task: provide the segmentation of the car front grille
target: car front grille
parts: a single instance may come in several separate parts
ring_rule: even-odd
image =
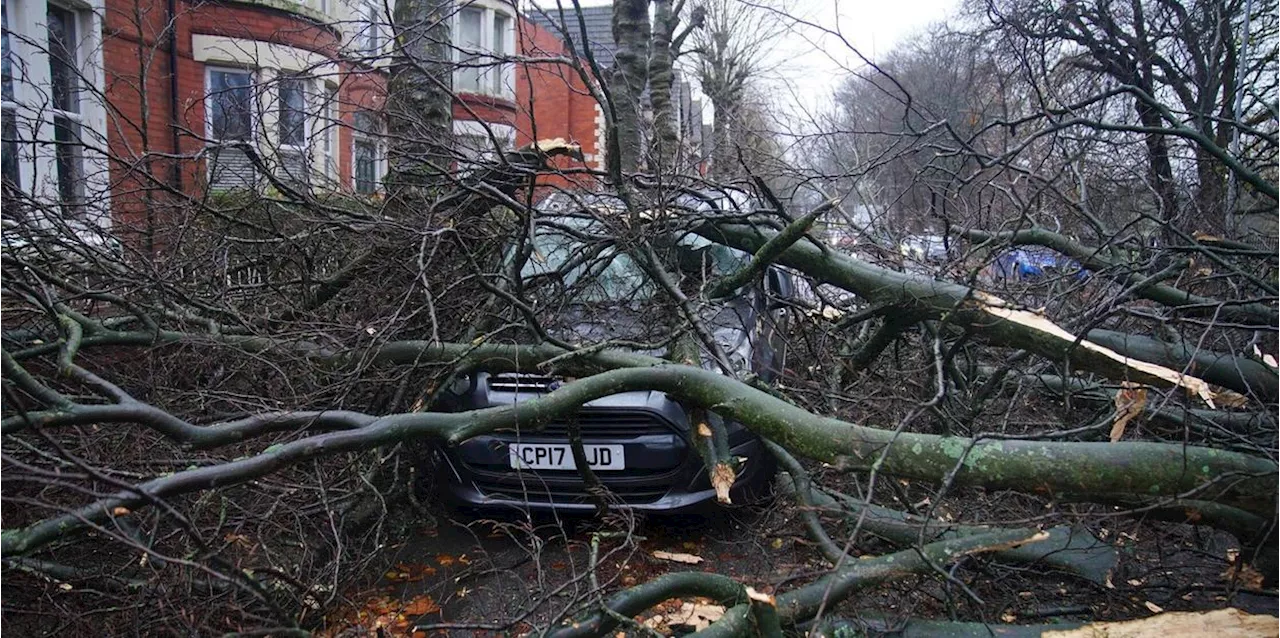
[[[651,415],[643,413],[600,413],[584,412],[577,415],[576,420],[583,439],[600,438],[617,438],[672,433],[673,429],[663,421]],[[540,434],[551,436],[567,436],[570,428],[569,422],[562,421],[549,423]]]

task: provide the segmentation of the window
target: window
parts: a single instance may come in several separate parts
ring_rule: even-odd
[[[381,127],[377,114],[367,111],[357,111],[354,116],[353,167],[355,192],[362,194],[373,194],[378,190],[383,172],[383,162],[381,142],[379,138]]]
[[[81,138],[80,95],[81,91],[77,45],[76,14],[54,5],[49,5],[47,11],[48,54],[52,102],[52,118],[55,146],[55,164],[58,194],[64,213],[71,213],[84,202],[83,144]]]
[[[511,126],[496,124],[485,125],[479,122],[464,120],[455,120],[453,127],[455,139],[455,149],[458,160],[458,167],[465,172],[473,169],[483,163],[496,161],[499,155],[514,147],[515,129]]]
[[[307,80],[301,77],[284,75],[278,81],[279,105],[278,130],[278,143],[282,146],[298,148],[305,146],[308,136],[308,118],[306,102]]]
[[[208,134],[214,144],[208,155],[209,185],[216,189],[243,188],[252,187],[257,180],[257,169],[244,149],[228,143],[252,141],[255,133],[254,78],[252,72],[241,69],[228,69],[208,68],[206,107],[208,111]]]
[[[7,190],[20,188],[29,196],[52,205],[38,208],[71,223],[76,232],[110,225],[109,198],[92,196],[108,189],[106,157],[98,150],[106,146],[106,112],[104,102],[101,7],[100,0],[76,1],[74,10],[59,0],[3,0],[0,4],[0,143],[0,179]]]
[[[216,141],[250,140],[253,132],[253,99],[252,72],[239,70],[210,69],[208,77],[209,121],[209,134]]]
[[[493,18],[492,41],[491,48],[495,57],[501,62],[509,53],[506,49],[507,34],[511,19],[504,15],[495,13]],[[504,93],[504,86],[505,80],[502,63],[492,69],[490,73],[491,91],[492,95],[500,95]]]
[[[455,39],[458,67],[455,76],[455,89],[462,92],[511,97],[513,92],[510,79],[511,64],[505,61],[512,51],[511,43],[513,19],[510,14],[486,7],[467,6],[458,12]]]
[[[338,139],[340,115],[337,89],[329,89],[325,98],[325,116],[324,127],[321,137],[321,160],[323,164],[323,172],[329,179],[336,179],[338,172],[336,148],[338,148]]]
[[[367,56],[376,56],[380,54],[381,48],[378,5],[371,3],[365,3],[361,8],[361,28],[357,36],[357,47],[359,52]]]
[[[481,88],[482,64],[477,52],[482,50],[482,31],[483,11],[475,8],[466,8],[461,10],[459,17],[459,37],[457,45],[461,50],[460,68],[458,73],[457,90],[468,92],[480,92]]]

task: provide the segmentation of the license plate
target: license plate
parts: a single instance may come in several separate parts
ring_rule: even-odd
[[[571,446],[567,444],[540,444],[512,444],[508,445],[510,466],[515,469],[550,470],[577,470]],[[608,471],[625,469],[623,445],[583,445],[583,449],[589,467],[594,470]]]

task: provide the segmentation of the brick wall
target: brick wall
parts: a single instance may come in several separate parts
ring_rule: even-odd
[[[522,55],[533,60],[520,63],[516,70],[516,145],[520,146],[540,139],[561,138],[580,145],[587,158],[598,157],[602,141],[597,139],[595,121],[595,102],[579,73],[569,65],[554,59],[569,57],[568,48],[557,36],[523,17],[519,22],[517,38]],[[544,178],[541,182],[549,186],[589,185],[591,179],[584,175],[563,175]],[[584,164],[563,158],[560,162],[560,168],[582,169]]]
[[[275,43],[317,53],[334,60],[337,56],[339,41],[335,30],[297,15],[265,7],[227,3],[191,3],[184,0],[176,1],[177,109],[175,114],[171,106],[166,0],[106,0],[104,19],[105,94],[108,104],[108,144],[111,156],[112,203],[114,216],[125,231],[145,232],[147,209],[154,215],[166,202],[179,200],[164,193],[164,188],[180,188],[191,196],[199,196],[205,177],[204,163],[196,158],[204,147],[205,123],[205,64],[194,60],[191,41],[194,34],[216,35]],[[356,108],[380,109],[385,95],[385,79],[382,73],[344,63],[339,84],[340,116],[348,124]],[[339,172],[344,186],[350,187],[350,130],[339,129]],[[178,177],[173,172],[175,155],[180,156]],[[173,133],[175,123],[178,131],[176,148]]]
[[[194,60],[191,41],[194,34],[216,35],[275,43],[317,53],[336,60],[339,35],[332,29],[297,15],[260,6],[176,0],[177,110],[171,110],[168,23],[165,0],[106,0],[104,22],[105,93],[108,104],[108,145],[110,151],[113,213],[122,231],[146,233],[149,221],[165,216],[165,206],[181,202],[165,190],[178,187],[189,196],[200,196],[206,169],[198,158],[205,145],[205,64]],[[522,55],[533,60],[516,65],[516,101],[465,94],[454,102],[454,119],[476,119],[515,127],[517,147],[538,139],[562,138],[580,145],[587,157],[600,157],[595,104],[579,74],[567,65],[547,59],[568,55],[564,44],[551,33],[521,18],[517,38]],[[383,72],[340,62],[340,118],[349,125],[356,109],[379,110],[385,100],[386,82]],[[351,130],[342,127],[338,140],[338,169],[342,186],[351,188]],[[586,184],[585,177],[553,176],[542,181],[547,185]],[[582,169],[583,165],[566,159],[562,166]]]

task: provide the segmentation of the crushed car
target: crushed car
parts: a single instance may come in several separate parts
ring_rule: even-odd
[[[570,441],[570,419],[576,421],[586,462],[615,505],[646,512],[679,512],[710,505],[717,500],[703,460],[693,444],[695,429],[690,410],[672,397],[657,391],[632,391],[604,397],[587,403],[573,415],[533,431],[503,431],[476,437],[451,448],[433,449],[436,484],[450,503],[474,510],[518,510],[593,511],[595,504],[575,461]],[[607,196],[575,194],[572,202],[553,201],[542,208],[553,212],[537,221],[526,261],[518,268],[526,290],[536,304],[556,303],[556,324],[544,326],[549,333],[570,343],[592,344],[610,340],[647,342],[660,332],[669,300],[632,255],[606,243],[597,245],[590,240],[600,217],[621,212],[621,203]],[[734,369],[726,371],[702,348],[699,364],[706,368],[770,382],[783,370],[785,353],[780,332],[786,321],[781,300],[793,294],[787,273],[771,267],[760,282],[749,284],[727,298],[701,306],[700,318]],[[441,410],[466,411],[533,400],[557,389],[566,380],[554,376],[476,371],[461,377],[440,399]],[[768,493],[775,470],[774,461],[758,437],[737,422],[723,422],[729,453],[740,464],[729,496],[733,503],[748,502]],[[752,256],[686,232],[666,244],[683,280],[696,286],[736,271]],[[726,199],[710,194],[685,198],[684,203],[695,210],[744,204],[736,192]],[[572,214],[585,203],[596,216]],[[713,422],[721,417],[704,413]]]

